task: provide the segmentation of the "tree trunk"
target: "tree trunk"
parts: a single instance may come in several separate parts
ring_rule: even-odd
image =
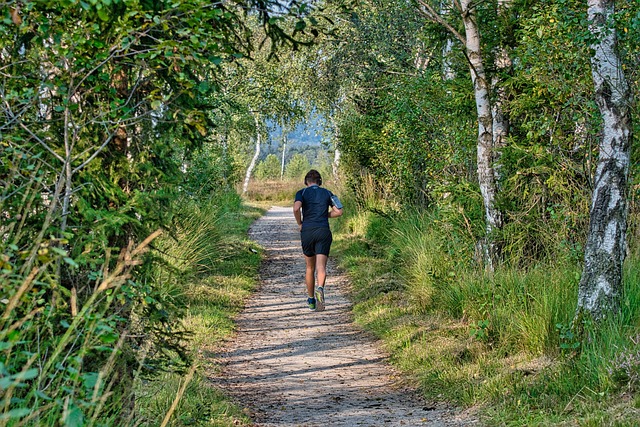
[[[337,123],[336,118],[332,115],[331,119],[333,127],[333,136],[334,156],[332,164],[332,168],[333,178],[336,183],[339,179],[339,170],[341,158],[341,152],[338,146],[340,136],[339,133],[339,127]]]
[[[450,34],[446,40],[442,50],[442,69],[443,77],[445,81],[453,80],[456,76],[455,71],[452,64],[452,58],[454,42]],[[452,0],[443,0],[440,5],[440,12],[444,19],[448,20],[452,10]]]
[[[499,246],[493,238],[493,234],[501,229],[503,224],[502,214],[495,206],[497,190],[493,165],[494,158],[493,135],[493,117],[490,100],[489,87],[484,67],[483,58],[480,47],[480,34],[476,20],[475,7],[470,0],[462,0],[460,4],[462,9],[462,16],[465,29],[465,46],[470,68],[474,89],[478,121],[477,162],[478,179],[485,210],[486,232],[486,240],[483,250],[486,266],[491,272],[499,255]]]
[[[339,169],[341,156],[341,152],[340,150],[337,146],[337,140],[334,146],[334,158],[332,164],[332,170],[333,178],[336,182],[339,178]]]
[[[255,147],[255,152],[251,162],[247,169],[243,185],[243,196],[248,191],[248,187],[251,175],[254,169],[260,154],[261,138],[258,116],[255,112],[254,115],[254,119],[256,128]]]
[[[602,136],[599,146],[599,155],[596,169],[590,214],[590,223],[586,246],[584,267],[579,287],[576,321],[586,316],[596,320],[604,318],[608,312],[615,314],[619,309],[622,290],[622,268],[626,250],[627,208],[627,184],[630,156],[631,126],[630,107],[632,95],[622,69],[622,65],[616,50],[617,39],[613,22],[614,0],[588,0],[589,29],[596,39],[592,46],[593,54],[591,61],[596,100],[603,120]]]
[[[285,135],[284,133],[284,128],[283,131],[283,146],[282,150],[281,169],[281,180],[285,179],[284,178],[285,160],[286,151],[287,139],[286,133]]]
[[[496,186],[499,188],[502,177],[502,170],[501,159],[502,151],[506,145],[510,125],[509,120],[502,107],[506,101],[506,92],[502,84],[501,75],[508,71],[512,66],[512,60],[506,46],[503,44],[498,47],[495,52],[495,64],[496,72],[491,81],[491,88],[494,95],[494,102],[492,106],[493,122],[493,142],[494,156],[493,163]],[[508,13],[509,9],[512,5],[512,0],[498,0],[498,14],[503,17]]]

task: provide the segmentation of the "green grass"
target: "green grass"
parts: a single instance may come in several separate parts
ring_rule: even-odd
[[[569,330],[575,308],[580,266],[565,261],[571,257],[558,257],[564,261],[539,263],[526,269],[505,265],[489,276],[473,264],[473,239],[464,227],[454,228],[436,212],[430,214],[411,212],[383,216],[359,209],[348,201],[347,214],[338,221],[333,253],[350,276],[356,322],[380,338],[389,352],[393,363],[406,374],[407,380],[418,386],[427,399],[448,402],[475,410],[487,425],[529,426],[576,425],[640,426],[639,383],[630,377],[640,374],[640,337],[640,300],[640,266],[636,257],[627,261],[625,278],[625,301],[621,315],[595,328],[586,325],[589,339],[579,343]],[[622,367],[625,354],[629,367]],[[581,351],[576,351],[573,345],[581,345]]]
[[[190,259],[189,264],[196,267],[185,270],[180,283],[181,297],[185,302],[184,327],[191,332],[187,345],[198,367],[190,380],[169,424],[174,427],[191,426],[242,426],[251,425],[251,421],[243,409],[235,405],[219,390],[214,387],[208,378],[218,370],[213,357],[224,342],[231,337],[235,329],[234,318],[242,308],[245,300],[256,286],[261,249],[247,237],[248,227],[264,212],[258,208],[243,205],[238,195],[230,194],[211,202],[196,206],[185,205],[185,209],[190,211],[181,227],[184,238],[165,240],[165,253],[178,259]],[[166,373],[151,381],[140,381],[137,385],[137,403],[141,419],[138,425],[149,426],[160,425],[185,380],[185,376],[177,373]]]

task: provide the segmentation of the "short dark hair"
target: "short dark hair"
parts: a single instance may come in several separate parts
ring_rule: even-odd
[[[314,183],[318,185],[322,185],[322,178],[320,173],[316,170],[312,169],[305,175],[304,182],[306,186],[310,183]]]

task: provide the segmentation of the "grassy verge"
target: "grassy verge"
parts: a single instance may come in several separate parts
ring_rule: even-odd
[[[352,278],[355,320],[383,341],[394,363],[421,389],[428,400],[448,402],[475,410],[487,425],[529,426],[533,425],[640,426],[640,267],[637,259],[630,259],[626,268],[626,291],[622,315],[596,328],[586,323],[590,339],[579,343],[569,328],[575,307],[580,269],[575,263],[560,260],[534,266],[526,270],[503,266],[490,277],[472,266],[473,246],[442,224],[436,214],[413,213],[386,217],[348,205],[345,216],[339,219],[333,251]]]
[[[236,426],[250,425],[250,421],[241,408],[232,404],[207,378],[216,368],[213,356],[224,341],[230,337],[234,330],[233,318],[243,306],[243,302],[257,284],[257,272],[260,262],[260,249],[246,237],[249,226],[264,212],[260,209],[243,205],[238,195],[230,194],[198,206],[184,205],[186,214],[178,235],[164,241],[162,249],[166,258],[187,260],[193,268],[186,269],[179,282],[172,285],[167,285],[167,292],[176,292],[176,298],[183,299],[185,314],[184,319],[185,328],[191,332],[187,345],[193,355],[196,370],[187,385],[168,426]],[[143,420],[140,425],[160,425],[186,381],[185,375],[167,373],[151,381],[138,383],[138,408]]]

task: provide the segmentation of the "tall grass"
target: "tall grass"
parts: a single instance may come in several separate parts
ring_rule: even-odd
[[[297,180],[287,180],[252,180],[249,185],[247,193],[245,197],[254,202],[267,202],[277,204],[287,203],[292,205],[295,194],[303,185],[301,181]]]
[[[213,198],[199,201],[183,201],[174,234],[158,231],[139,243],[132,242],[116,256],[107,251],[102,268],[95,272],[91,283],[76,285],[88,297],[81,299],[59,284],[60,265],[79,268],[62,250],[44,240],[32,270],[20,271],[20,255],[7,239],[2,242],[0,284],[0,426],[105,426],[154,425],[191,426],[248,425],[248,417],[209,383],[208,376],[215,368],[211,355],[233,330],[233,317],[255,284],[260,257],[259,250],[246,236],[247,227],[261,214],[258,209],[244,207],[238,194],[218,194]],[[175,321],[177,313],[182,316],[182,322]]]
[[[126,362],[135,363],[137,369],[147,362],[146,355],[127,358],[125,340],[130,338],[131,331],[116,332],[116,327],[124,320],[117,314],[106,314],[119,306],[133,269],[142,262],[141,257],[149,248],[150,243],[161,234],[156,232],[137,245],[131,244],[123,250],[113,269],[109,271],[107,262],[97,278],[91,296],[75,309],[73,292],[61,293],[69,299],[70,313],[56,305],[56,301],[50,298],[48,304],[44,298],[56,287],[55,262],[61,254],[33,269],[24,279],[6,264],[2,272],[4,312],[0,321],[0,393],[2,409],[0,413],[0,426],[27,425],[125,425],[133,420],[135,414],[127,408],[131,401]],[[67,301],[58,301],[64,308]]]
[[[247,236],[248,226],[261,215],[260,209],[245,207],[236,193],[219,194],[204,203],[184,203],[183,216],[175,235],[164,238],[160,245],[165,267],[157,271],[156,280],[169,280],[168,287],[178,287],[185,307],[184,326],[190,333],[186,345],[192,356],[196,369],[190,382],[186,384],[183,376],[175,373],[167,373],[153,381],[140,380],[136,385],[140,413],[139,425],[146,426],[160,425],[168,411],[173,407],[174,413],[167,426],[227,426],[250,425],[249,417],[207,379],[217,370],[213,356],[223,343],[234,331],[233,319],[256,284],[258,267],[260,262],[260,250]],[[174,399],[179,392],[183,393],[179,400]],[[180,274],[176,277],[174,269],[179,269]]]
[[[369,210],[359,210],[348,201],[354,210],[346,209],[336,235],[336,253],[352,278],[356,320],[384,340],[394,362],[420,387],[428,398],[476,408],[488,425],[553,425],[576,422],[588,425],[638,425],[640,421],[638,390],[640,386],[640,273],[638,258],[628,259],[625,270],[625,301],[620,315],[598,326],[586,324],[588,340],[579,341],[572,330],[580,268],[574,256],[562,256],[524,268],[506,264],[498,267],[493,274],[488,274],[474,262],[474,227],[462,218],[451,222],[452,213],[434,210],[428,212],[412,211],[381,215]]]

